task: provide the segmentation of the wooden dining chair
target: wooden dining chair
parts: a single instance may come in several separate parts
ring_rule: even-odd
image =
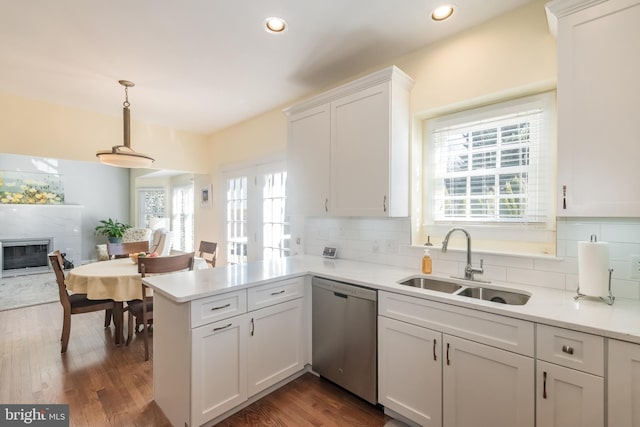
[[[94,300],[88,299],[86,294],[69,294],[66,288],[65,279],[63,268],[62,257],[59,251],[54,251],[48,255],[50,262],[55,273],[59,291],[59,296],[60,302],[63,308],[63,324],[61,338],[61,353],[65,353],[67,349],[70,334],[71,322],[71,315],[106,310],[113,310],[114,306],[114,302],[110,299]]]
[[[109,258],[127,258],[129,254],[149,251],[149,241],[139,241],[135,242],[127,242],[115,243],[107,242],[107,248]]]
[[[217,243],[205,241],[201,241],[199,248],[199,257],[205,259],[205,261],[213,267],[215,267],[217,255]],[[211,255],[211,258],[208,258],[204,255]]]
[[[125,310],[128,314],[128,334],[126,345],[129,345],[132,339],[134,328],[136,332],[141,324],[143,334],[145,350],[145,361],[149,359],[148,329],[153,320],[153,301],[151,296],[147,296],[147,286],[142,283],[142,300],[129,301]],[[195,253],[190,253],[161,257],[147,257],[138,259],[138,270],[143,278],[150,274],[162,274],[187,270],[193,270]],[[134,327],[134,317],[136,322]]]

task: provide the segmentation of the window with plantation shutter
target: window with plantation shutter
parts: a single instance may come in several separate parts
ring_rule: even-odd
[[[425,120],[425,161],[424,165],[425,181],[423,226],[467,226],[480,225],[509,228],[525,225],[530,229],[555,229],[554,167],[555,161],[554,124],[555,116],[555,93],[551,92],[507,101]]]

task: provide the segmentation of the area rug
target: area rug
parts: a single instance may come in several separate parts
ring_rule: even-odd
[[[59,300],[57,283],[53,272],[27,275],[12,277],[4,277],[0,278],[0,311],[53,302]]]

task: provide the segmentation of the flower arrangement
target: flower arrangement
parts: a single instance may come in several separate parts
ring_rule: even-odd
[[[64,204],[64,195],[59,176],[55,175],[31,173],[9,172],[0,172],[0,203],[5,204]]]

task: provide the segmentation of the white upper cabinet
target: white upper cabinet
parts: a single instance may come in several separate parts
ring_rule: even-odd
[[[305,216],[320,216],[328,214],[329,208],[330,184],[329,180],[330,166],[330,107],[327,103],[289,116],[288,125],[287,167],[288,177],[287,202],[289,206],[290,212]]]
[[[336,216],[409,216],[409,93],[413,80],[396,67],[389,67],[290,107],[285,112],[288,116],[288,198],[292,215],[313,216],[329,215]]]
[[[636,45],[640,37],[640,0],[557,0],[546,5],[552,33],[557,30],[558,60],[558,216],[571,216],[640,217],[640,169],[638,165],[640,138],[636,129],[636,121],[640,113],[638,98],[640,91],[640,51]]]

